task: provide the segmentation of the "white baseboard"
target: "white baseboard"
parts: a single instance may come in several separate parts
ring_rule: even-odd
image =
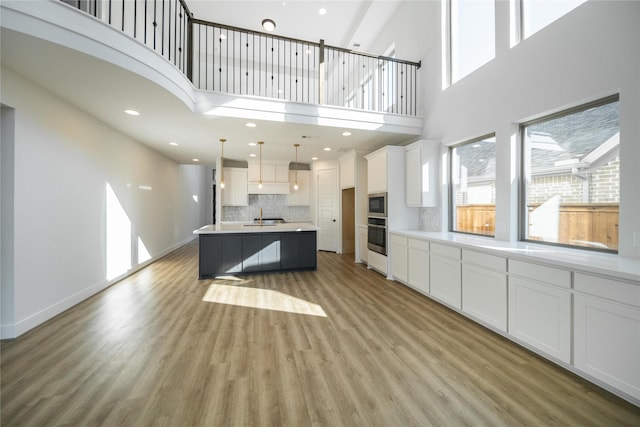
[[[12,324],[4,324],[0,326],[0,339],[9,339],[16,338],[30,330],[36,327],[83,301],[142,269],[184,245],[194,240],[197,236],[190,237],[160,252],[146,261],[132,267],[125,273],[110,280],[102,280],[74,294],[64,298],[57,302]]]

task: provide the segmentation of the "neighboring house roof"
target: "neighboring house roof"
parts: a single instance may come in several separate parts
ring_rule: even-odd
[[[532,145],[531,166],[533,175],[545,173],[565,173],[576,167],[580,168],[597,167],[610,160],[619,153],[619,103],[615,102],[527,126],[529,141]],[[480,141],[461,147],[457,150],[461,164],[466,167],[469,179],[476,178],[475,180],[495,175],[495,144]]]

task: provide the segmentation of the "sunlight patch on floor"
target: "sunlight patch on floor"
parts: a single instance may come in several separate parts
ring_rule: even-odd
[[[274,290],[212,283],[203,298],[203,301],[224,304],[278,311],[315,316],[328,317],[320,305]]]

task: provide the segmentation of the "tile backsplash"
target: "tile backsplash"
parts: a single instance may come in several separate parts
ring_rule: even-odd
[[[424,231],[437,232],[441,231],[440,208],[438,207],[431,207],[429,208],[420,208],[419,224],[420,230]]]
[[[262,218],[282,218],[289,222],[304,222],[311,221],[311,212],[309,206],[287,206],[288,195],[270,194],[267,195],[249,194],[249,206],[224,206],[222,209],[222,221],[250,221],[260,216],[260,207],[263,211]]]

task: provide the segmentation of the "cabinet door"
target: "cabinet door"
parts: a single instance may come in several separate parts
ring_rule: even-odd
[[[247,169],[233,168],[224,168],[225,188],[221,189],[222,195],[222,206],[248,206],[248,194]]]
[[[455,259],[431,253],[430,256],[430,295],[439,300],[457,309],[461,309],[461,264],[459,259]]]
[[[368,193],[387,192],[387,152],[379,153],[375,156],[368,159]]]
[[[316,269],[317,265],[317,243],[316,232],[290,232],[281,234],[281,267],[283,270]]]
[[[390,237],[390,252],[391,274],[394,279],[407,284],[407,267],[408,255],[407,238],[402,236],[392,235]]]
[[[608,301],[603,299],[579,294],[574,294],[574,355],[576,368],[640,400],[640,308]]]
[[[355,187],[355,156],[346,156],[341,158],[340,159],[340,185],[341,189]]]
[[[408,150],[405,153],[405,202],[408,207],[422,207],[422,173],[421,169],[422,165],[422,151],[420,147],[416,147]]]
[[[508,288],[509,292],[508,319],[509,319],[508,332],[515,337],[536,348],[566,363],[570,363],[571,343],[571,295],[569,290],[555,286],[540,283],[510,275]]]
[[[486,269],[482,267],[469,264],[463,264],[462,269],[462,310],[467,313],[501,330],[506,332],[507,324],[507,281],[506,274]]]
[[[359,253],[360,261],[364,263],[368,263],[368,245],[367,247],[368,239],[368,231],[366,227],[359,227],[358,237]]]
[[[296,170],[290,171],[289,184],[290,191],[288,197],[288,206],[309,206],[311,203],[310,189],[311,191],[311,171],[304,170],[302,171],[297,171],[298,190],[293,189],[296,182]]]
[[[242,272],[248,272],[280,270],[280,234],[275,233],[257,234],[246,234],[242,236]]]
[[[242,271],[242,263],[241,240],[240,236],[201,235],[199,239],[199,278],[212,277],[223,274],[238,273]]]
[[[289,164],[283,165],[276,164],[275,167],[275,182],[282,183],[288,183],[289,181]]]
[[[409,239],[408,256],[408,283],[420,291],[425,294],[429,294],[429,269],[430,263],[428,249],[428,242],[420,241],[415,239]],[[413,240],[417,240],[415,245]]]

